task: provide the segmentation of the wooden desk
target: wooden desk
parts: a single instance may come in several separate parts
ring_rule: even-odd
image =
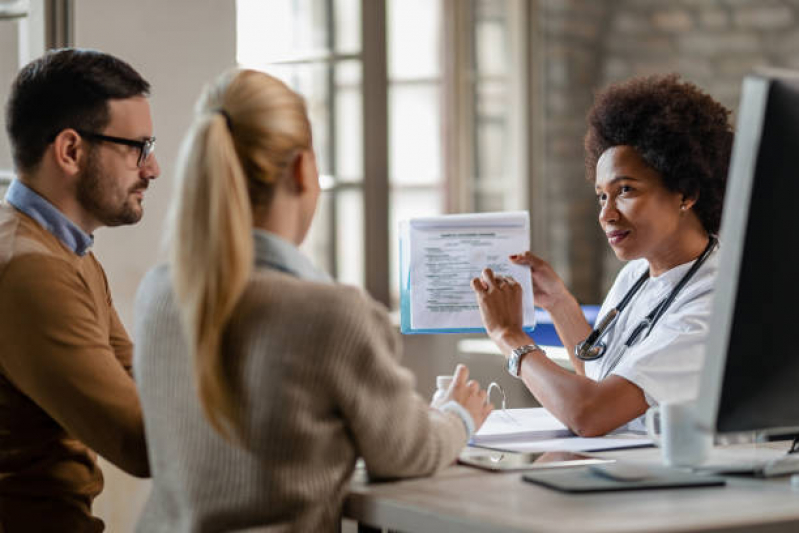
[[[523,482],[519,473],[493,473],[462,466],[452,466],[435,477],[388,483],[366,483],[361,472],[355,476],[344,509],[344,516],[359,522],[360,531],[380,531],[371,527],[381,527],[409,533],[424,532],[492,533],[506,532],[598,533],[635,532],[799,532],[799,490],[791,488],[789,477],[762,479],[730,476],[726,487],[639,491],[577,495],[565,494]],[[713,452],[718,456],[770,457],[787,448],[784,443],[728,447]],[[659,463],[659,449],[641,449],[600,454],[605,456]]]

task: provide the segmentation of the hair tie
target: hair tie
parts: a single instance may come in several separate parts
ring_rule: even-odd
[[[218,108],[213,111],[220,114],[224,117],[224,118],[226,122],[228,130],[232,132],[233,129],[232,124],[232,120],[229,114],[222,108]]]

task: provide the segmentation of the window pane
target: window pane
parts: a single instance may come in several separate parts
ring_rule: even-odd
[[[362,182],[363,170],[363,159],[361,65],[358,61],[339,62],[336,67],[336,135],[335,139],[336,149],[336,172],[338,180],[348,182]]]
[[[477,131],[476,169],[478,183],[496,183],[496,187],[502,187],[506,177],[507,145],[506,124],[502,121],[484,121],[478,122]]]
[[[439,106],[439,89],[437,84],[401,85],[393,84],[389,91],[389,139],[390,181],[396,184],[428,184],[441,183],[441,124]]]
[[[506,83],[487,81],[476,83],[476,104],[475,133],[476,137],[475,164],[476,178],[479,186],[488,182],[495,182],[497,187],[501,187],[508,174],[507,163],[510,157],[510,138],[506,116],[510,112],[506,88]]]
[[[323,192],[320,196],[311,226],[305,240],[302,244],[301,248],[312,260],[319,269],[329,273],[334,269],[331,263],[332,257],[331,247],[332,240],[330,219],[331,215],[332,199],[333,195],[329,192]]]
[[[360,0],[334,0],[335,30],[336,51],[340,53],[356,53],[360,51],[361,47],[361,32],[360,27],[361,21],[360,4]]]
[[[19,62],[19,41],[18,32],[20,23],[16,20],[0,20],[0,80],[5,80],[0,86],[0,102],[7,102],[10,82],[15,76],[20,67]],[[0,131],[4,132],[0,136],[0,171],[11,171],[13,165],[11,155],[10,145],[5,130],[5,114],[0,112]],[[0,172],[0,184],[4,181],[5,176]]]
[[[476,74],[474,80],[474,160],[474,206],[477,211],[494,211],[503,210],[518,204],[517,168],[513,163],[525,156],[519,153],[518,124],[518,112],[513,110],[514,93],[512,84],[517,82],[516,74],[509,66],[513,64],[513,54],[510,21],[511,8],[506,0],[474,0],[475,13],[473,66]]]
[[[476,198],[475,207],[476,212],[497,212],[506,210],[505,195],[500,191],[488,191],[481,194]]]
[[[322,64],[279,65],[268,65],[265,70],[269,73],[281,79],[290,87],[302,95],[305,99],[312,127],[314,148],[317,160],[318,171],[322,174],[333,174],[330,155],[330,144],[331,140],[330,127],[330,105],[328,87],[329,66]]]
[[[440,0],[387,0],[388,61],[389,79],[421,79],[438,77],[440,73],[440,21],[441,5]]]
[[[412,218],[426,216],[433,216],[441,214],[443,202],[443,193],[441,189],[435,188],[417,190],[411,190],[393,189],[391,197],[389,226],[390,252],[390,287],[392,303],[392,308],[397,308],[399,301],[399,235],[398,230],[399,222]]]
[[[477,44],[476,49],[477,54],[476,61],[476,66],[480,75],[501,75],[505,73],[506,69],[506,64],[509,58],[507,52],[507,29],[503,24],[493,21],[489,22],[481,22],[477,24],[476,31]]]
[[[328,50],[327,0],[237,0],[237,60],[239,64],[252,68],[264,68],[271,62],[289,59],[294,57],[323,54]]]
[[[503,119],[510,111],[510,107],[508,89],[509,89],[507,81],[502,79],[498,80],[493,80],[479,79],[475,85],[476,101],[476,112],[478,119]]]
[[[336,205],[336,222],[337,228],[336,233],[338,274],[337,278],[340,282],[362,286],[364,282],[364,255],[363,242],[364,228],[363,195],[360,189],[338,191]]]
[[[507,12],[508,8],[506,0],[476,0],[475,5],[475,33],[476,69],[480,75],[500,75],[506,72],[507,65],[509,58],[509,33],[507,25]]]

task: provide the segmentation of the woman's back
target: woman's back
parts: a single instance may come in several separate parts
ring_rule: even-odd
[[[363,456],[373,476],[401,476],[429,474],[450,461],[464,441],[464,429],[458,417],[432,411],[414,391],[411,374],[396,364],[399,344],[384,309],[353,288],[304,280],[277,270],[258,268],[243,293],[224,336],[225,357],[231,361],[232,382],[241,384],[240,406],[244,428],[242,445],[228,443],[208,422],[200,406],[191,360],[183,332],[167,267],[152,270],[142,284],[137,302],[136,357],[135,369],[144,411],[154,486],[139,529],[143,531],[219,531],[270,524],[277,530],[312,531],[336,530],[347,483],[358,455]]]
[[[357,457],[361,456],[373,477],[404,477],[430,474],[453,462],[469,435],[482,424],[491,409],[477,383],[468,381],[468,369],[460,366],[446,397],[449,401],[432,410],[415,391],[412,374],[398,365],[399,337],[384,308],[356,289],[333,284],[297,249],[307,235],[321,190],[304,100],[279,80],[259,71],[241,70],[224,74],[205,88],[178,160],[178,183],[169,230],[169,267],[156,268],[143,281],[137,297],[135,370],[140,393],[154,487],[140,523],[140,531],[201,532],[253,529],[276,531],[338,531],[341,504]]]

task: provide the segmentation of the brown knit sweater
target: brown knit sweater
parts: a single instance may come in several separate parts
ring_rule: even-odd
[[[141,532],[211,532],[267,526],[264,531],[324,532],[338,530],[341,507],[357,457],[362,457],[371,476],[384,478],[430,475],[453,461],[466,442],[465,426],[457,416],[433,410],[414,390],[414,376],[398,364],[400,342],[384,308],[354,288],[305,280],[276,270],[258,268],[238,306],[226,338],[225,355],[233,364],[248,428],[243,446],[230,444],[213,431],[202,414],[193,377],[192,365],[182,332],[167,268],[161,267],[148,274],[140,288],[137,307],[135,368],[143,404],[154,486],[139,526]]]
[[[104,529],[101,521],[91,516],[91,501],[102,490],[103,477],[96,463],[96,451],[110,458],[129,457],[128,466],[135,465],[145,475],[147,471],[143,426],[136,388],[130,374],[132,346],[112,304],[104,272],[92,253],[79,257],[35,221],[9,205],[0,205],[0,398],[0,531],[7,533],[35,531],[95,532]]]

